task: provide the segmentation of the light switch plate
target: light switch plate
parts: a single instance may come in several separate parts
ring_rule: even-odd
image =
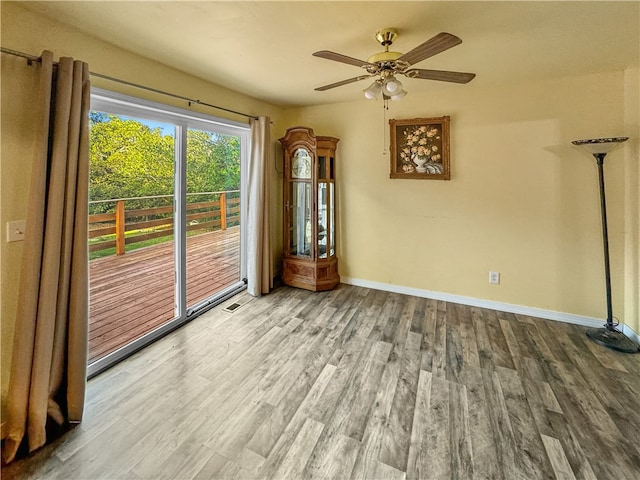
[[[7,242],[13,242],[20,241],[24,240],[26,221],[24,220],[7,221],[6,228]]]

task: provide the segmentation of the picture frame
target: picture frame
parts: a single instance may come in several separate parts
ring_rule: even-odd
[[[450,180],[450,116],[404,119],[389,119],[390,129],[390,179],[427,179]]]

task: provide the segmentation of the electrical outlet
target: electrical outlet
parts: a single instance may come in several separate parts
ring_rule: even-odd
[[[6,223],[6,233],[7,243],[11,242],[20,241],[24,240],[25,224],[26,224],[25,220],[17,220],[15,221],[10,221]]]
[[[499,284],[500,282],[500,273],[498,272],[490,271],[489,274],[489,283],[492,284]]]

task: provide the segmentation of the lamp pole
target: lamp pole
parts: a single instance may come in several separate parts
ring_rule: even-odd
[[[614,329],[613,314],[612,306],[611,289],[610,263],[607,219],[605,190],[604,173],[604,160],[607,153],[596,153],[593,154],[596,159],[598,170],[600,197],[601,210],[602,230],[604,258],[605,276],[605,282],[607,309],[607,315],[606,328],[610,330]]]

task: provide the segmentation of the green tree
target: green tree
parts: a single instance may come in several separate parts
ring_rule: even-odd
[[[239,189],[240,175],[240,149],[239,138],[235,136],[223,135],[197,130],[189,130],[187,134],[187,189],[189,193],[199,192],[233,190]]]
[[[152,129],[136,120],[124,119],[114,115],[108,115],[108,120],[96,121],[92,118],[90,133],[90,199],[95,200],[169,194],[173,194],[174,162],[174,141],[172,136],[163,136],[160,128]]]
[[[89,192],[91,200],[104,200],[146,196],[171,195],[174,191],[174,151],[175,143],[173,135],[163,135],[161,128],[152,128],[138,121],[100,112],[92,111],[90,115],[90,183]],[[240,188],[240,146],[239,137],[189,129],[187,133],[187,193],[233,190]],[[92,214],[114,206],[106,204],[93,205]],[[127,208],[142,208],[142,206],[128,203]],[[155,202],[147,202],[144,206],[155,206]]]

